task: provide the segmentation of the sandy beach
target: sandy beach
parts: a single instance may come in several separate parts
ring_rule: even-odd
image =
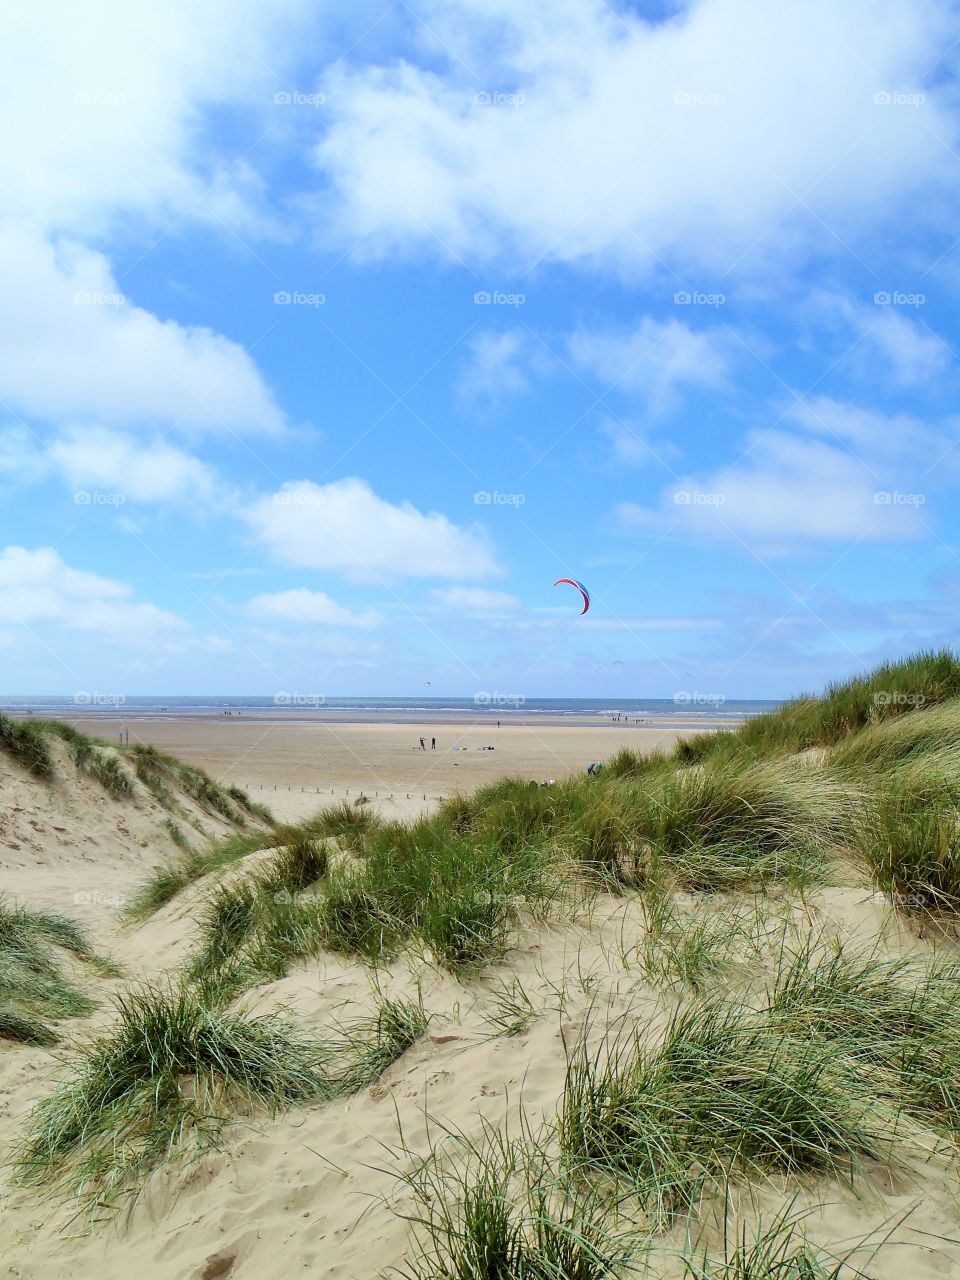
[[[425,1236],[409,1220],[424,1208],[416,1189],[420,1169],[454,1165],[461,1134],[472,1144],[530,1135],[554,1169],[565,1150],[555,1124],[569,1084],[568,1061],[578,1042],[595,1052],[633,1034],[654,1054],[678,1008],[697,1009],[705,991],[737,1017],[724,1042],[740,1090],[770,1079],[770,1069],[753,1072],[755,1054],[787,1052],[766,1000],[795,954],[806,967],[833,961],[839,939],[851,973],[868,956],[861,1018],[840,1002],[829,1029],[847,1017],[850,1073],[857,1053],[898,1049],[870,1031],[905,972],[920,976],[956,953],[955,937],[917,929],[834,844],[838,820],[853,830],[855,788],[837,785],[825,750],[738,764],[735,780],[719,769],[700,825],[703,764],[636,785],[613,774],[543,791],[517,787],[496,822],[515,823],[530,805],[555,823],[565,789],[596,797],[595,823],[551,847],[533,825],[524,836],[548,873],[512,895],[508,931],[474,964],[437,948],[463,944],[457,914],[489,900],[449,896],[440,934],[410,933],[373,968],[351,933],[353,914],[310,915],[313,903],[337,902],[338,886],[388,868],[384,892],[409,883],[420,910],[490,845],[484,815],[444,863],[441,844],[428,852],[425,882],[408,881],[393,827],[379,856],[372,816],[411,818],[443,797],[510,774],[537,782],[577,775],[624,746],[647,752],[704,726],[615,722],[444,723],[431,750],[431,724],[285,721],[269,717],[85,717],[74,723],[108,741],[128,727],[131,747],[149,743],[228,784],[240,783],[289,823],[361,790],[372,803],[335,814],[320,870],[295,878],[320,849],[289,828],[274,830],[253,807],[238,817],[226,794],[167,759],[159,775],[144,768],[150,753],[114,750],[45,729],[52,769],[37,777],[10,727],[0,762],[0,862],[6,894],[34,920],[33,965],[53,949],[43,911],[75,922],[110,969],[60,948],[56,987],[31,987],[36,970],[5,962],[57,1039],[0,1038],[0,1143],[14,1154],[71,1061],[83,1063],[124,1030],[124,1007],[170,998],[170,984],[203,1004],[201,1027],[287,1027],[323,1046],[343,1044],[343,1027],[372,1045],[386,1001],[421,1018],[408,1040],[397,1042],[347,1091],[294,1097],[275,1111],[231,1093],[223,1130],[211,1146],[193,1145],[192,1127],[147,1174],[129,1216],[103,1191],[92,1216],[70,1189],[72,1138],[36,1188],[11,1172],[0,1184],[0,1269],[13,1280],[145,1275],[165,1280],[286,1280],[301,1273],[345,1280],[384,1280],[415,1263]],[[960,1276],[951,1110],[932,1118],[920,1107],[896,1119],[882,1092],[862,1094],[852,1075],[840,1095],[816,1094],[810,1106],[861,1108],[878,1142],[835,1115],[855,1160],[799,1171],[743,1167],[727,1187],[709,1185],[688,1220],[658,1225],[649,1238],[649,1267],[601,1274],[674,1280],[732,1271],[690,1272],[688,1232],[717,1258],[725,1248],[723,1214],[734,1233],[800,1213],[803,1236],[826,1257],[850,1247],[873,1280]],[[805,858],[805,840],[822,831],[819,871],[803,890],[753,884],[748,870],[726,890],[700,878],[715,813],[724,812],[727,857],[743,857],[736,835],[776,835],[783,820],[794,825],[777,856]],[[625,858],[635,849],[631,829],[656,829],[661,809],[677,804],[680,832],[658,924],[635,873],[609,892],[572,859],[589,839],[615,838]],[[208,944],[214,904],[233,906],[260,892],[250,930],[274,918],[280,874],[289,916],[276,915],[286,950],[276,968],[241,970],[238,988],[198,985],[230,979]],[[920,729],[870,724],[859,736],[897,762],[903,744],[960,740],[956,709],[915,712]],[[694,1108],[725,1077],[712,1048],[675,1104]],[[935,986],[922,987],[933,1048],[955,1044]],[[176,1086],[187,1106],[200,1078],[188,1035],[181,1043]],[[499,856],[498,866],[481,880],[486,896],[515,874],[513,859]],[[53,999],[72,984],[90,1004],[64,1013]],[[102,1157],[110,1169],[127,1148],[107,1131]],[[950,746],[927,753],[932,771],[955,759]],[[311,938],[286,930],[297,920],[328,931]],[[741,1038],[764,1017],[772,1040]],[[143,887],[167,886],[138,913]],[[960,984],[950,965],[942,981]]]
[[[454,791],[471,789],[505,775],[520,775],[540,782],[584,771],[590,762],[604,760],[624,746],[644,752],[658,748],[669,749],[678,737],[714,726],[710,720],[682,726],[668,719],[644,725],[595,717],[587,721],[545,717],[504,720],[445,720],[443,724],[383,722],[371,723],[342,717],[317,723],[263,716],[225,717],[194,715],[129,718],[92,714],[71,720],[79,729],[117,742],[122,727],[129,729],[129,741],[150,744],[204,769],[225,785],[238,784],[269,805],[281,819],[300,818],[322,804],[363,792],[385,812],[408,813]],[[419,735],[424,734],[426,751],[419,750]],[[438,737],[435,751],[429,745],[432,736]]]

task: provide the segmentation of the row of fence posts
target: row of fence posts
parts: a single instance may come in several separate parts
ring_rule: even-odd
[[[226,785],[242,786],[245,791],[249,792],[255,789],[264,790],[263,784],[244,784],[235,783]],[[443,796],[430,797],[425,793],[421,796],[424,801],[429,798],[443,800]],[[384,798],[395,799],[395,793],[385,793]],[[357,796],[367,796],[366,792],[362,790],[357,792]],[[334,795],[338,794],[337,789],[331,788],[329,794]],[[273,791],[282,790],[277,784],[273,784]],[[297,789],[288,785],[285,789],[289,792]],[[308,789],[301,786],[299,789],[300,793],[305,793]],[[315,794],[321,794],[321,788],[315,787]],[[379,792],[374,791],[373,798],[379,798]],[[345,795],[350,796],[350,790],[345,788]],[[411,799],[411,793],[407,792],[406,798]]]

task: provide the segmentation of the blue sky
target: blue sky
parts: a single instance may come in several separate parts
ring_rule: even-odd
[[[947,0],[666,4],[455,0],[315,6],[299,0],[134,4],[97,0],[83,9],[49,0],[5,18],[2,93],[16,125],[0,138],[0,497],[0,654],[5,692],[402,694],[493,691],[530,696],[783,696],[925,645],[955,644],[960,597],[958,361],[958,12]],[[587,618],[555,578],[581,578],[594,596]]]

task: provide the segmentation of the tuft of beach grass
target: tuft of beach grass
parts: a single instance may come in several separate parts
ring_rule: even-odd
[[[107,1034],[73,1051],[58,1086],[35,1107],[15,1158],[16,1178],[23,1184],[74,1195],[85,1205],[113,1208],[142,1188],[147,1177],[165,1161],[220,1145],[224,1129],[243,1115],[274,1115],[291,1107],[324,1103],[367,1087],[421,1035],[427,1021],[422,1006],[381,1000],[374,1018],[340,1032],[340,1037],[321,1039],[279,1014],[257,1017],[211,1008],[201,989],[187,985],[132,988],[117,999],[117,1018]]]
[[[110,961],[95,952],[84,930],[74,921],[60,914],[32,909],[0,900],[0,1036],[30,1044],[49,1045],[58,1042],[59,1034],[49,1023],[62,1019],[84,1017],[98,1004],[69,977],[63,966],[63,959],[69,955],[99,976],[116,976],[119,971]]]

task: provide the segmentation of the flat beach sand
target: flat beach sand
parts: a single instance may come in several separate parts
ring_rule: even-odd
[[[80,729],[116,742],[122,727],[129,729],[129,741],[147,743],[203,768],[225,785],[236,784],[248,789],[253,799],[265,802],[280,819],[296,819],[333,800],[364,793],[386,814],[404,815],[458,790],[470,791],[505,775],[520,775],[540,782],[584,771],[590,762],[604,760],[625,746],[644,752],[657,748],[669,749],[680,735],[715,727],[714,721],[649,720],[642,724],[605,718],[526,717],[497,720],[444,720],[440,723],[331,718],[318,722],[266,716],[156,715],[125,718],[94,713],[71,720]],[[419,735],[425,736],[427,750],[419,750]],[[437,737],[436,751],[429,747],[433,735]]]

